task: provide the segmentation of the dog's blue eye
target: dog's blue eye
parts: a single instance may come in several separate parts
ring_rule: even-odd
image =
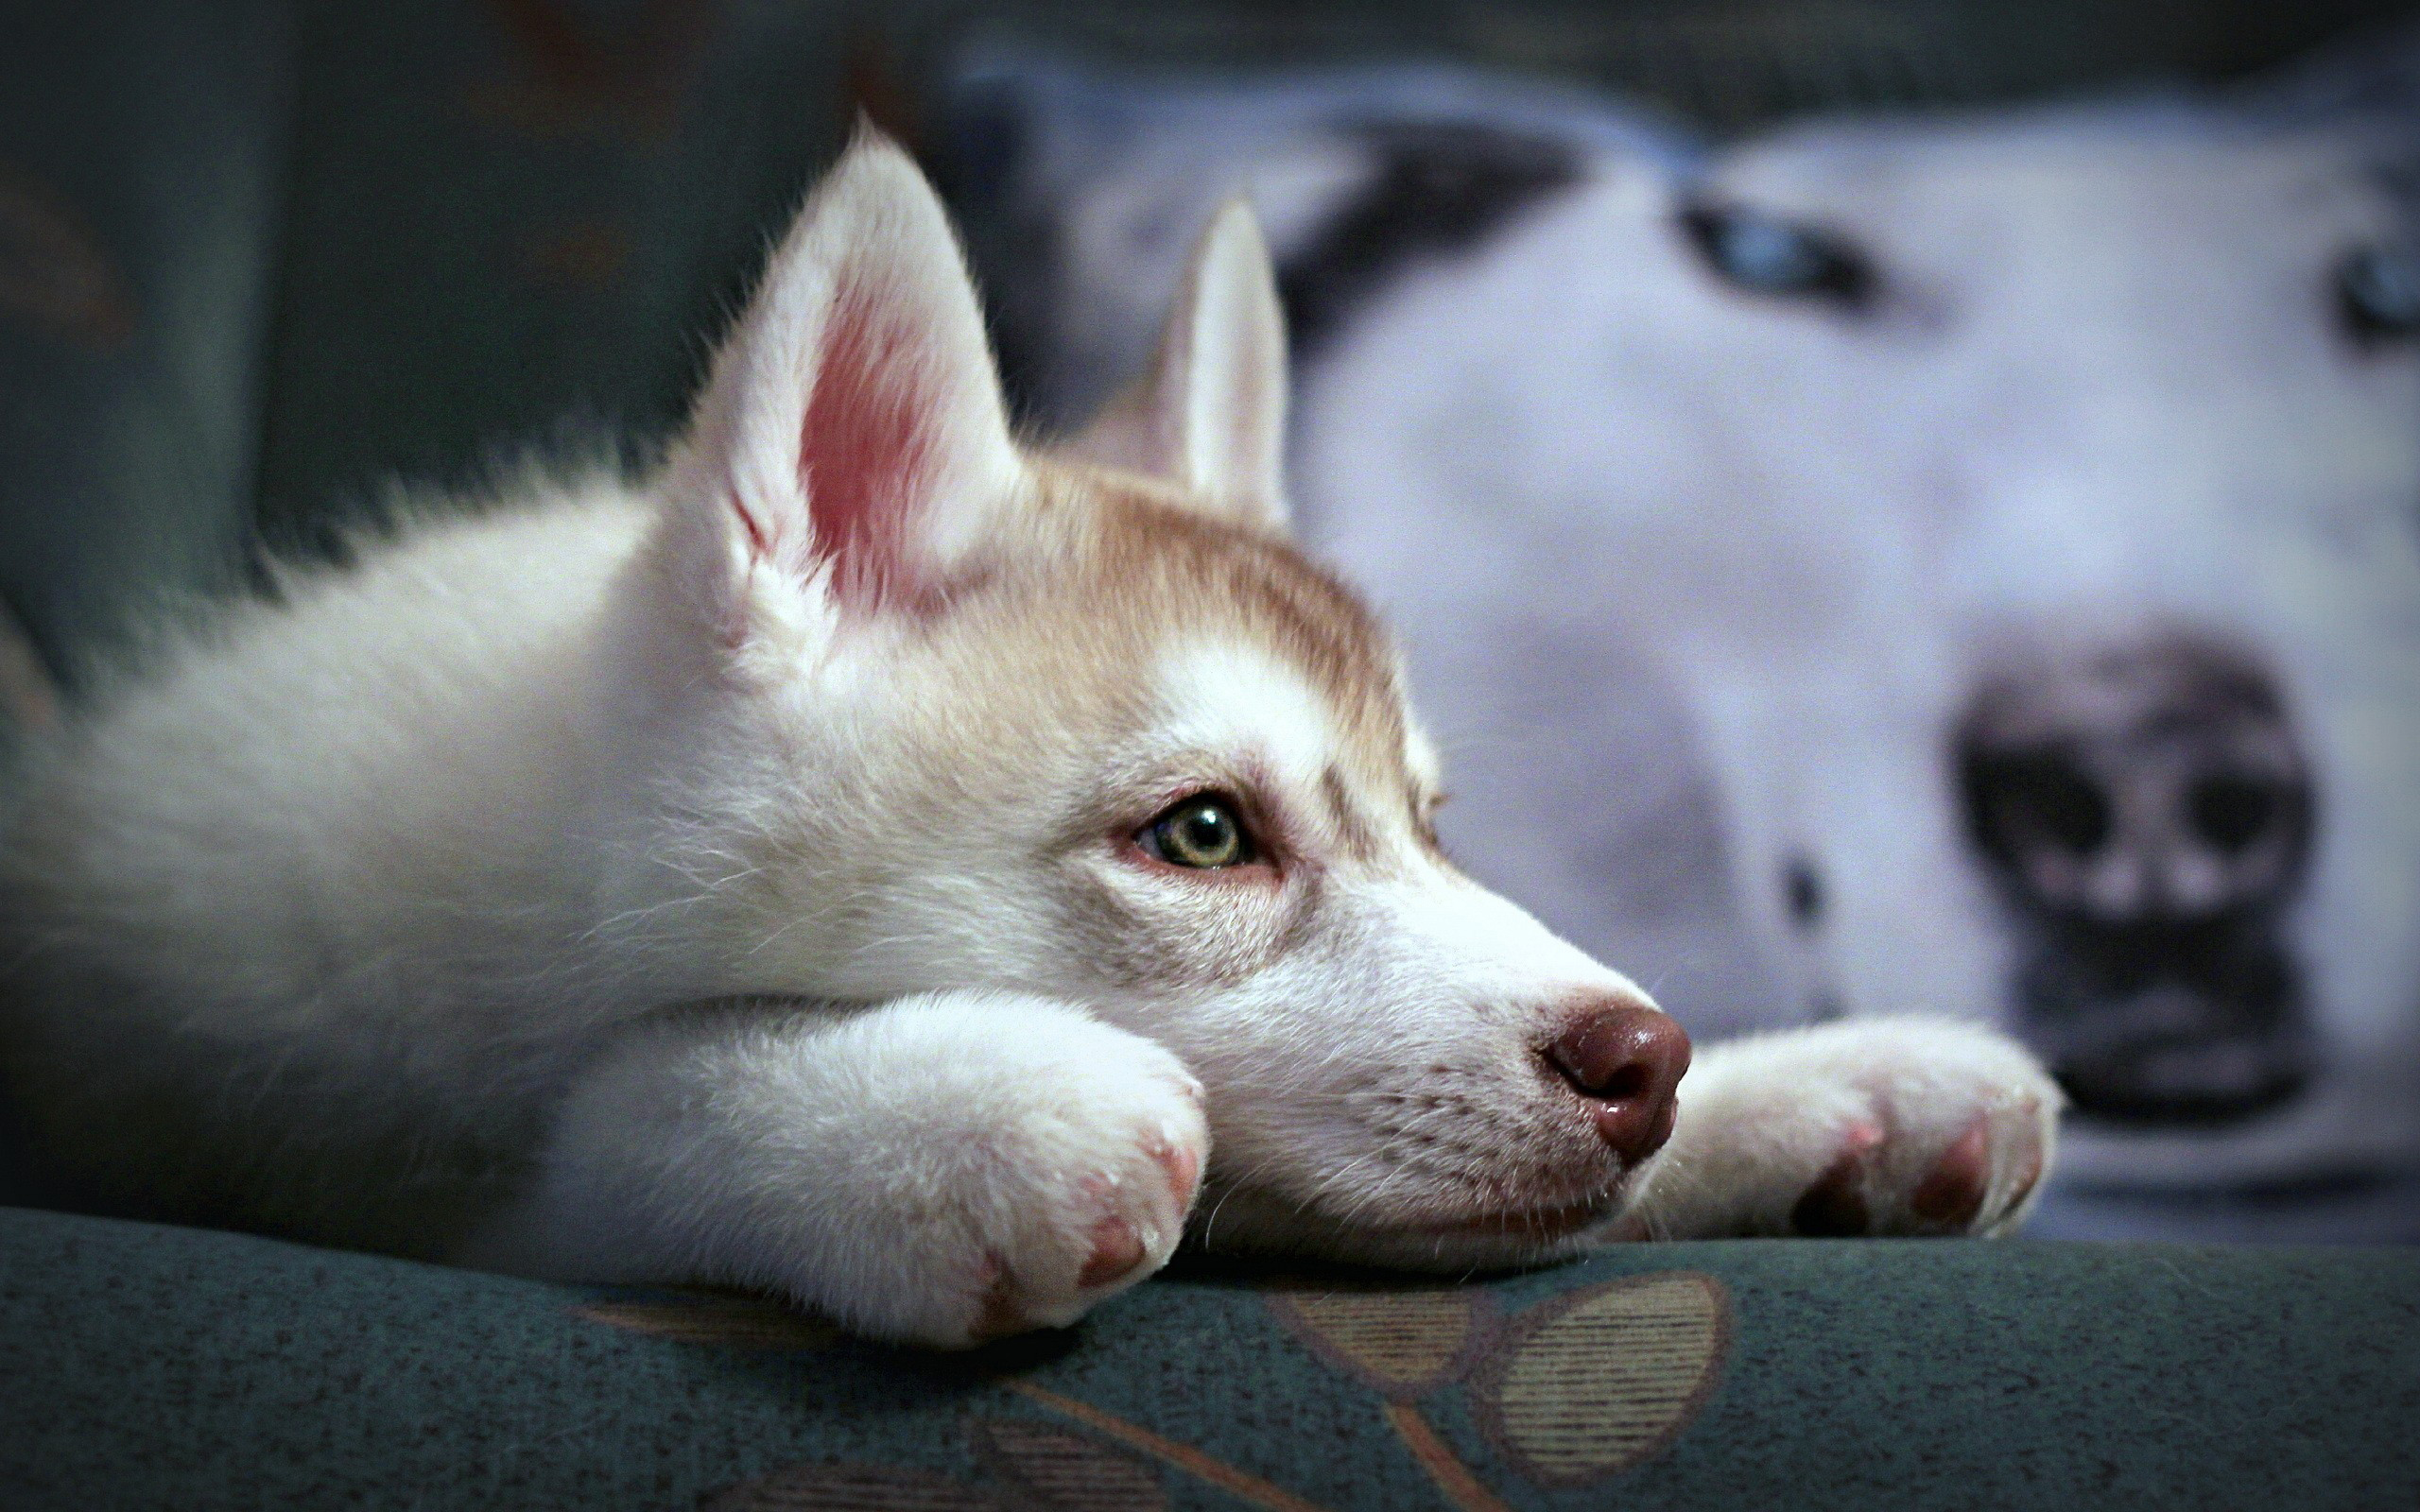
[[[1173,805],[1145,828],[1136,840],[1148,853],[1170,865],[1196,869],[1213,869],[1247,864],[1257,857],[1250,834],[1231,804],[1216,796],[1196,796]]]
[[[2420,254],[2395,248],[2374,246],[2354,250],[2340,263],[2335,277],[2341,315],[2351,333],[2363,343],[2411,339],[2420,335]]]
[[[1699,254],[1718,276],[1740,290],[1769,297],[1825,300],[1847,307],[1861,307],[1872,300],[1876,279],[1866,261],[1844,241],[1825,232],[1737,208],[1700,203],[1684,211],[1680,222]]]

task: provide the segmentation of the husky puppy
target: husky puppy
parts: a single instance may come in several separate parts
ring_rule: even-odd
[[[2058,1094],[2026,1054],[1982,1030],[1912,1021],[1841,1026],[1710,1050],[1687,1078],[1687,1039],[1638,988],[1459,874],[1437,848],[1438,761],[1406,709],[1397,660],[1369,611],[1285,541],[1279,476],[1286,364],[1270,269],[1249,214],[1231,206],[1203,239],[1149,376],[1063,458],[1031,454],[1012,438],[973,292],[941,207],[906,155],[862,139],[813,196],[717,359],[686,432],[651,475],[539,478],[480,513],[433,515],[344,570],[297,575],[277,601],[244,604],[69,718],[37,761],[5,845],[6,1085],[49,1182],[81,1204],[567,1279],[761,1286],[879,1337],[950,1347],[1072,1319],[1165,1263],[1189,1224],[1203,1244],[1449,1270],[1539,1262],[1597,1235],[2004,1231],[2024,1213],[2051,1150]]]

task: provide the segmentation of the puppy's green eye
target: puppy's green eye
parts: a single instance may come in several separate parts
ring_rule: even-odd
[[[1168,864],[1188,868],[1214,869],[1245,864],[1256,858],[1250,835],[1231,804],[1223,799],[1204,795],[1184,799],[1154,819],[1137,838],[1147,852]]]

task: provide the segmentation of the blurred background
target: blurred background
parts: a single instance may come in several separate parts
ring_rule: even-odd
[[[246,583],[266,552],[329,552],[399,481],[471,485],[530,446],[646,453],[667,431],[764,248],[861,112],[923,155],[962,217],[1019,414],[1038,438],[1070,427],[1136,369],[1184,249],[1220,197],[1251,196],[1270,232],[1297,347],[1293,502],[1305,541],[1374,592],[1396,624],[1452,778],[1446,838],[1470,869],[1641,980],[1703,1038],[1877,1012],[1946,1011],[2002,1023],[2050,1058],[2074,1101],[2069,1161],[2038,1232],[2225,1239],[2420,1240],[2420,22],[2379,0],[1640,0],[1604,4],[821,4],[804,0],[487,0],[356,5],[122,0],[75,8],[0,3],[0,601],[49,674],[71,684],[169,602]]]

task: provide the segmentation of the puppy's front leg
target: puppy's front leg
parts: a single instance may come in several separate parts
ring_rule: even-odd
[[[1164,1264],[1178,1241],[1208,1154],[1201,1086],[1168,1052],[1058,1003],[1014,994],[957,992],[918,996],[846,1016],[733,1009],[683,1017],[633,1031],[581,1075],[562,1106],[534,1187],[458,1257],[473,1264],[567,1280],[746,1285],[774,1290],[872,1336],[953,1348],[1031,1328],[1062,1325]]]
[[[2013,1229],[2028,1209],[2052,1153],[2061,1094],[2031,1056],[1998,1035],[1943,1020],[1871,1020],[1762,1036],[1709,1048],[1681,1083],[1679,1118],[1671,1142],[1644,1173],[1638,1197],[1616,1232],[1622,1237],[1706,1238],[1742,1235],[1995,1234]]]

